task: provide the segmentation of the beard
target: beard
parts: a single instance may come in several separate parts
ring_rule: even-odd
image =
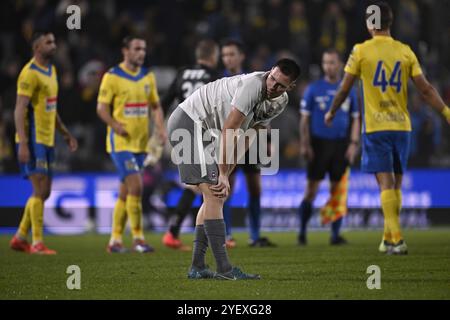
[[[56,52],[56,49],[53,49],[41,55],[46,59],[50,60],[55,56]]]

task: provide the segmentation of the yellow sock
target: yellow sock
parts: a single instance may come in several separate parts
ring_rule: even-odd
[[[125,201],[124,201],[119,198],[118,198],[115,205],[113,213],[113,219],[112,228],[111,241],[116,242],[122,242],[122,237],[125,227],[127,220],[126,209],[126,205]]]
[[[32,238],[33,244],[40,242],[42,242],[43,238],[43,221],[44,207],[44,203],[41,198],[35,197],[30,197],[29,201],[29,213],[31,222],[32,230]]]
[[[30,204],[31,196],[28,200],[24,209],[24,211],[18,230],[18,235],[23,238],[26,239],[31,226],[30,209]]]
[[[383,241],[387,241],[391,243],[392,243],[392,239],[391,232],[388,226],[387,221],[388,220],[384,219],[384,226]]]
[[[126,210],[128,214],[130,220],[130,224],[132,235],[134,239],[144,239],[143,229],[142,216],[142,208],[141,197],[139,196],[128,195],[126,201]]]
[[[396,192],[392,189],[388,189],[390,190],[385,190],[381,192],[381,203],[383,212],[385,219],[385,223],[387,223],[387,227],[390,232],[392,239],[392,243],[398,243],[402,238],[399,221],[397,217],[398,207],[398,202]]]

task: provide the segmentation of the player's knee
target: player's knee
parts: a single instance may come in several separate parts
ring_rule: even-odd
[[[212,204],[220,206],[224,207],[223,206],[223,205],[227,198],[220,198],[216,196],[210,192],[203,192],[204,203],[205,202],[209,204]]]
[[[140,196],[142,195],[143,189],[143,185],[141,179],[137,176],[128,176],[126,180],[126,187],[127,195]]]
[[[128,188],[128,192],[127,194],[135,196],[141,196],[142,194],[143,189],[141,185],[137,184],[138,185],[133,185]],[[126,199],[126,194],[125,197]]]
[[[49,198],[50,194],[50,189],[41,189],[37,190],[34,190],[33,195],[35,197],[39,198],[43,201],[45,201]]]

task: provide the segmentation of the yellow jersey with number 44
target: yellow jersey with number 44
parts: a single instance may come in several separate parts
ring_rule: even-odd
[[[28,135],[29,141],[39,143],[50,147],[54,147],[57,106],[57,99],[58,87],[56,69],[53,65],[41,66],[32,58],[23,68],[19,75],[17,83],[17,95],[25,96],[31,99],[26,114],[25,125],[25,129]],[[16,133],[16,143],[20,142]]]
[[[411,131],[411,124],[408,110],[407,109],[407,87],[409,78],[414,77],[421,74],[422,72],[416,56],[410,47],[396,40],[389,36],[374,36],[373,38],[364,42],[365,43],[355,45],[345,67],[344,71],[360,78],[362,82],[363,98],[363,132],[368,133],[382,131]]]
[[[149,104],[159,102],[156,82],[154,74],[145,68],[141,68],[134,73],[126,69],[124,65],[120,64],[110,69],[103,77],[101,84],[98,98],[98,102],[112,105],[112,115],[115,120],[123,124],[130,137],[123,137],[117,134],[108,126],[107,131],[106,148],[108,153],[126,151],[137,153],[146,152],[146,148],[149,136]]]

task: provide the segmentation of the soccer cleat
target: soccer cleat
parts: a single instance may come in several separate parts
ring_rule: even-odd
[[[208,266],[204,266],[206,267],[202,269],[199,269],[193,266],[189,271],[187,276],[189,280],[190,279],[196,280],[201,279],[210,279],[214,278],[215,274],[215,273],[208,268]]]
[[[14,250],[23,252],[28,253],[30,252],[30,245],[27,240],[23,239],[21,239],[15,235],[14,235],[10,242],[10,248]]]
[[[396,244],[392,244],[394,245],[390,246],[387,252],[388,255],[407,255],[408,253],[408,249],[406,243],[402,240],[401,240]]]
[[[191,247],[183,244],[181,240],[179,238],[175,237],[171,231],[167,231],[164,235],[162,241],[164,245],[170,248],[175,249],[182,251],[190,251],[191,249]]]
[[[56,251],[48,248],[41,242],[31,246],[30,248],[30,252],[31,254],[50,255],[55,255],[56,253]]]
[[[256,274],[251,274],[245,273],[237,267],[232,267],[231,271],[224,273],[215,273],[215,274],[214,278],[218,280],[257,280],[261,279],[260,275]]]
[[[149,253],[154,251],[154,248],[147,244],[144,240],[140,239],[137,239],[133,241],[132,251],[133,250],[134,252],[143,253]]]
[[[249,246],[252,247],[276,247],[276,244],[272,243],[267,237],[262,237],[256,240],[251,240]]]
[[[226,239],[226,248],[229,249],[235,248],[237,244],[236,243],[235,239],[231,238],[227,238],[229,239]]]
[[[299,234],[298,239],[298,245],[303,246],[307,245],[307,240],[306,235],[302,234]]]
[[[330,245],[343,245],[348,244],[348,241],[344,238],[341,236],[336,237],[338,238],[331,238],[330,241]]]
[[[107,250],[108,253],[128,253],[129,251],[128,249],[124,247],[122,243],[116,242],[111,245],[111,244],[108,245],[106,250]]]
[[[385,240],[382,240],[382,241],[379,246],[378,251],[382,253],[387,253],[390,247],[392,247],[393,244]]]

